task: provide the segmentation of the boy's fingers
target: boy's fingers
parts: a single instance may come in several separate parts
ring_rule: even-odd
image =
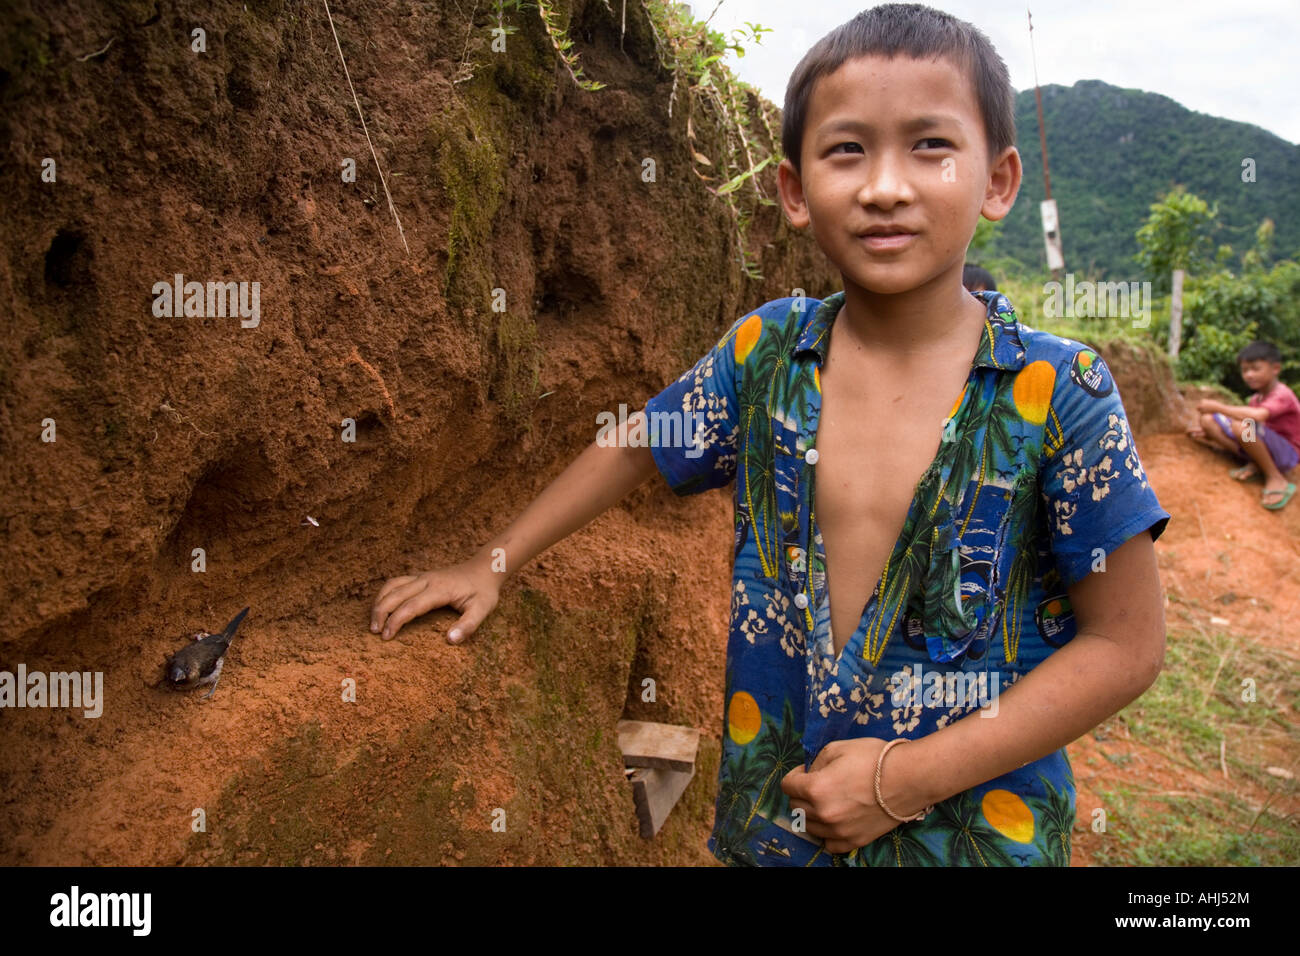
[[[390,581],[373,607],[371,615],[371,630],[386,640],[392,639],[408,621],[437,608],[449,605],[462,613],[447,635],[450,643],[459,643],[475,631],[496,604],[494,597],[484,589],[453,574],[430,573],[417,576],[408,576]]]
[[[377,601],[382,599],[397,588],[410,582],[417,579],[415,575],[403,575],[388,580],[382,587],[377,597]]]
[[[449,597],[440,590],[430,586],[429,582],[423,579],[416,579],[391,593],[384,601],[380,608],[383,629],[381,637],[386,640],[392,639],[407,621],[447,602]]]
[[[381,635],[384,640],[392,639],[406,622],[448,602],[447,598],[439,592],[425,587],[405,599],[388,618]]]
[[[370,630],[374,633],[378,633],[388,615],[398,602],[390,602],[386,600],[396,590],[417,580],[417,576],[408,575],[390,579],[383,585],[372,606],[370,617]]]
[[[781,784],[782,789],[789,797],[799,799],[805,802],[810,802],[807,792],[809,775],[802,766],[798,766],[785,775],[782,779]]]
[[[813,816],[810,810],[806,810],[805,827],[805,832],[808,836],[823,840],[835,836],[834,828],[829,825],[822,822]]]
[[[821,819],[814,805],[804,800],[794,798],[789,801],[792,814],[798,810],[802,810],[804,831],[807,835],[821,839],[834,835],[834,831],[830,824]]]
[[[821,769],[824,769],[826,765],[839,757],[839,741],[832,741],[820,750],[811,767],[810,772],[816,772]]]
[[[371,631],[377,633],[394,609],[400,605],[406,598],[422,589],[425,584],[416,577],[407,576],[403,578],[390,580],[372,606],[371,617]]]

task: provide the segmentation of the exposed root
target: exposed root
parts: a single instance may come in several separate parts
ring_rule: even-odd
[[[395,406],[390,393],[383,378],[374,367],[360,356],[358,349],[354,346],[346,361],[350,363],[359,365],[376,383],[382,395],[386,409],[391,420],[396,420]]]

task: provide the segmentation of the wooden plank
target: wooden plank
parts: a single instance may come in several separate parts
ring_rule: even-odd
[[[650,839],[657,834],[694,775],[694,767],[689,771],[680,771],[643,767],[635,769],[629,779],[632,785],[641,838]]]
[[[618,745],[623,754],[625,766],[680,771],[694,771],[700,732],[694,728],[650,722],[621,720],[617,724]]]

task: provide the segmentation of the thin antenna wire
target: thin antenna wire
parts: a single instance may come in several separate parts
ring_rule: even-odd
[[[1032,35],[1033,30],[1032,23],[1032,14],[1027,6],[1027,13],[1029,25],[1029,35],[1031,47],[1031,55],[1033,66],[1033,71],[1035,86],[1039,86],[1036,68],[1036,57]]]
[[[1040,148],[1043,165],[1045,197],[1049,202],[1052,198],[1048,157],[1045,135],[1045,123],[1043,113],[1039,83],[1036,68],[1036,56],[1034,49],[1032,19],[1032,14],[1027,6],[1030,43],[1034,66],[1035,93],[1040,140]]]
[[[323,0],[324,5],[327,15],[349,86],[353,96],[368,144],[377,167],[390,209],[394,218],[408,256],[410,251],[405,235],[387,185],[386,180],[368,131],[357,95],[353,86],[328,4],[328,0]]]

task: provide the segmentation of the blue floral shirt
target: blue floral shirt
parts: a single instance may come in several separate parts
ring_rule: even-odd
[[[1147,482],[1116,385],[1100,355],[1078,342],[1024,326],[999,292],[975,293],[987,307],[986,327],[964,390],[944,424],[936,457],[920,478],[901,533],[854,633],[837,658],[831,640],[823,542],[814,509],[821,366],[826,359],[831,327],[845,300],[842,291],[824,300],[778,299],[743,317],[689,370],[646,404],[655,464],[679,496],[734,484],[735,549],[718,794],[710,850],[724,863],[757,865],[1069,865],[1076,788],[1064,748],[940,803],[925,820],[907,823],[852,853],[831,854],[794,819],[780,780],[798,765],[810,766],[826,742],[857,737],[918,738],[979,712],[995,713],[998,695],[1076,634],[1067,588],[1104,564],[1105,556],[1140,531],[1159,537],[1169,517]]]

